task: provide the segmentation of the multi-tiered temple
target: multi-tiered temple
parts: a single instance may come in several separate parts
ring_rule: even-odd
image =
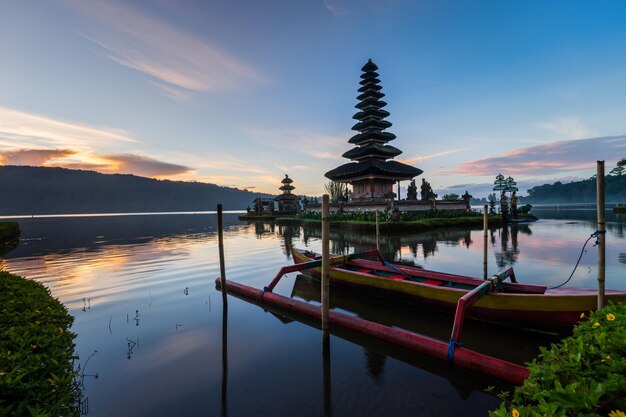
[[[389,141],[394,140],[396,135],[383,131],[393,125],[384,119],[390,114],[382,108],[388,104],[380,99],[386,96],[381,91],[378,68],[370,59],[362,68],[363,73],[361,77],[358,100],[356,107],[359,111],[352,117],[359,121],[351,128],[357,132],[348,142],[357,146],[342,155],[352,161],[327,172],[325,176],[331,180],[351,184],[353,188],[351,199],[353,203],[366,202],[383,202],[393,200],[394,196],[393,185],[404,180],[409,180],[421,174],[423,170],[392,160],[403,152],[397,148],[389,145]]]
[[[285,214],[292,213],[297,213],[298,209],[298,196],[291,193],[296,187],[292,186],[293,180],[289,178],[287,174],[285,174],[285,178],[281,181],[282,185],[279,189],[284,193],[278,195],[274,200],[278,203],[278,211]]]

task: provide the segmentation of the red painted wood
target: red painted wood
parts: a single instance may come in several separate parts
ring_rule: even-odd
[[[356,317],[349,316],[338,312],[329,311],[329,320],[331,325],[338,326],[392,343],[422,354],[447,361],[448,343],[418,334],[372,322]],[[454,356],[454,365],[477,372],[518,385],[522,384],[529,375],[528,369],[524,367],[461,347],[457,347]],[[317,306],[269,292],[265,292],[262,302],[310,316],[321,320],[321,308]],[[260,289],[236,283],[229,280],[226,284],[227,291],[242,295],[253,300],[258,300]],[[217,278],[216,285],[221,289],[221,279]]]

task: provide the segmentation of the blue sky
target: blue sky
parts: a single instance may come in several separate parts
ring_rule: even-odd
[[[0,163],[57,166],[136,174],[166,179],[194,180],[275,193],[285,172],[293,178],[296,192],[319,196],[323,190],[325,172],[345,162],[340,155],[348,149],[361,66],[371,57],[378,66],[392,131],[398,137],[392,144],[404,151],[397,159],[421,168],[436,191],[465,191],[484,197],[497,173],[514,176],[522,189],[547,182],[587,178],[595,173],[595,160],[607,160],[607,171],[626,154],[626,28],[625,2],[529,1],[358,1],[354,0],[214,1],[145,0],[141,1],[24,1],[2,1],[0,8]]]

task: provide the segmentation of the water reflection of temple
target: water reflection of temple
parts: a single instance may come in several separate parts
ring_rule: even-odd
[[[281,238],[281,246],[283,254],[288,258],[290,258],[293,247],[293,238],[300,238],[300,232],[301,228],[299,226],[283,225],[278,227],[278,234]]]
[[[273,222],[267,223],[269,222],[254,222],[255,233],[256,237],[260,239],[265,235],[269,236],[274,234],[275,232],[275,225]]]
[[[508,266],[512,266],[517,262],[520,252],[518,246],[518,237],[519,233],[531,236],[532,232],[528,224],[513,224],[511,225],[506,225],[497,231],[500,235],[501,251],[494,251],[494,254],[498,268],[502,269]],[[495,246],[495,230],[491,230],[491,241],[493,246]]]
[[[472,243],[470,230],[456,229],[440,229],[413,235],[401,234],[387,234],[380,237],[380,251],[386,259],[398,259],[403,257],[399,250],[403,247],[408,246],[413,257],[418,259],[420,251],[424,259],[437,253],[439,243],[455,246],[463,244],[467,247]],[[337,254],[345,254],[353,252],[362,252],[376,247],[376,235],[366,234],[345,230],[330,230],[330,252]],[[310,238],[321,239],[321,230],[317,228],[310,228],[304,227],[302,233],[304,243]]]

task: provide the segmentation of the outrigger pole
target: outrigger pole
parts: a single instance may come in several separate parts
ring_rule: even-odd
[[[510,278],[512,282],[516,282],[512,267],[495,275],[468,293],[459,300],[450,341],[447,343],[430,337],[400,329],[383,325],[360,318],[333,311],[328,311],[328,325],[357,332],[400,346],[413,351],[446,361],[456,366],[478,372],[520,386],[529,375],[529,370],[525,367],[471,350],[460,346],[460,338],[466,310],[482,297],[497,289],[506,278]],[[309,316],[322,321],[322,310],[317,306],[273,293],[273,289],[286,273],[322,267],[322,258],[311,261],[282,267],[270,284],[262,290],[230,281],[226,282],[217,277],[216,286],[224,292],[230,292],[261,306],[267,305]],[[378,250],[370,250],[365,252],[329,258],[329,265],[341,264],[353,259],[362,259],[368,257],[377,257],[383,264],[387,264]]]
[[[264,293],[268,292],[272,292],[275,287],[283,276],[288,273],[301,271],[309,269],[318,268],[322,266],[322,258],[311,261],[282,267],[273,279],[269,285],[265,287],[258,295],[260,299],[263,299]],[[329,258],[329,264],[330,266],[344,263],[350,260],[357,259],[364,259],[368,257],[376,256],[384,264],[384,259],[378,250],[369,250],[364,252],[334,257]]]
[[[444,361],[448,361],[449,344],[445,342],[422,335],[393,327],[387,326],[356,317],[333,311],[329,311],[329,321],[331,333],[333,333],[333,328],[350,330],[400,346],[415,352],[436,358]],[[458,367],[478,372],[520,386],[529,375],[529,370],[522,366],[518,365],[462,347],[456,347],[453,364]],[[223,289],[221,279],[217,277],[216,286],[221,289],[242,297],[260,306],[266,305],[309,316],[321,321],[321,310],[318,306],[270,292],[264,292],[263,299],[259,298],[259,289],[234,282],[229,280]]]

